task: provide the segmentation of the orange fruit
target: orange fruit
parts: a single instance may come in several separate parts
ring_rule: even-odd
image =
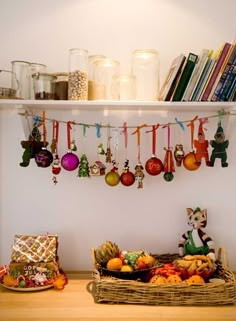
[[[152,267],[154,265],[155,259],[155,258],[150,255],[144,255],[143,257],[142,255],[142,260],[148,267]]]
[[[123,264],[121,259],[119,258],[114,258],[110,259],[107,263],[107,269],[114,270],[121,270]]]
[[[174,275],[169,275],[167,278],[167,282],[170,283],[181,283],[182,281],[181,277],[178,275],[176,275],[172,274]]]
[[[124,272],[132,272],[133,271],[133,267],[130,265],[124,265],[121,267],[121,271]]]
[[[149,283],[158,284],[156,285],[167,283],[167,279],[163,276],[158,275],[154,275],[150,280]]]

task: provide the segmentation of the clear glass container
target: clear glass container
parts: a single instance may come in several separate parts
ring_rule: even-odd
[[[17,98],[26,99],[30,99],[30,87],[31,83],[30,74],[30,62],[24,61],[16,61],[16,60],[11,62],[12,66],[12,76],[13,74],[12,81],[12,89],[17,91],[16,92],[16,96]],[[15,78],[16,76],[17,81],[16,83]]]
[[[120,73],[120,62],[112,59],[110,58],[104,58],[100,59],[94,63],[94,83],[93,87],[94,91],[94,100],[114,100],[113,98],[112,89],[113,77],[118,76]]]
[[[58,78],[55,81],[55,100],[68,100],[68,73],[64,72],[60,72],[62,73],[57,73],[53,74]]]
[[[135,78],[133,75],[127,74],[120,74],[122,75],[117,75],[113,77],[112,84],[112,95],[114,100],[135,100],[136,97],[135,92]]]
[[[88,100],[94,100],[94,66],[95,62],[96,62],[100,59],[105,58],[105,56],[103,55],[92,55],[88,57]]]
[[[17,88],[17,81],[15,76],[16,75],[11,72],[13,71],[5,70],[0,70],[0,99],[15,99],[16,97],[16,89],[12,89],[12,79],[15,79],[15,81],[14,81],[16,85],[13,87]]]
[[[30,64],[30,97],[31,99],[35,99],[35,95],[34,91],[33,80],[32,75],[35,73],[46,73],[47,71],[47,67],[45,64],[37,63],[33,63],[35,62],[31,63]]]
[[[69,66],[68,89],[68,99],[71,100],[87,100],[88,98],[88,51],[83,49],[79,49],[75,48],[76,49],[70,49],[69,54]]]
[[[47,73],[36,73],[32,75],[34,88],[35,98],[37,100],[51,100],[55,99],[55,82],[57,78],[55,75]]]
[[[151,49],[141,49],[139,50],[135,50],[132,55],[132,68],[131,72],[134,77],[135,75],[136,81],[136,100],[157,100],[159,93],[159,77],[160,69],[159,56],[159,52],[155,50]]]

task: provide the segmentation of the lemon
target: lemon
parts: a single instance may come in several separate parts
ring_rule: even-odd
[[[124,265],[121,267],[121,271],[124,272],[132,272],[133,271],[133,267],[130,265]]]

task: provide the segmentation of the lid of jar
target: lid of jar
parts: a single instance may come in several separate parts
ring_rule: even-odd
[[[120,64],[120,62],[116,60],[112,59],[114,58],[104,57],[106,58],[101,58],[95,61],[94,64],[97,65],[101,65],[101,64],[106,67],[115,66],[119,66]]]
[[[53,80],[56,80],[57,78],[58,77],[54,75],[56,74],[48,73],[42,73],[36,72],[38,73],[34,73],[33,72],[32,77],[38,79],[41,77],[49,77]]]
[[[30,65],[36,65],[44,67],[48,67],[44,64],[35,62],[31,62]]]
[[[159,51],[158,51],[154,49],[137,49],[133,51],[133,55],[139,54],[143,55],[142,54],[144,55],[145,54],[159,54]]]
[[[12,65],[14,63],[19,63],[26,64],[30,65],[30,62],[21,60],[15,60],[11,61]]]

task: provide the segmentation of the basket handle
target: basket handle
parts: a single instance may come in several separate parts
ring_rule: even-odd
[[[218,260],[222,262],[224,266],[228,268],[229,270],[229,262],[227,252],[225,248],[224,247],[220,247],[218,250]]]

